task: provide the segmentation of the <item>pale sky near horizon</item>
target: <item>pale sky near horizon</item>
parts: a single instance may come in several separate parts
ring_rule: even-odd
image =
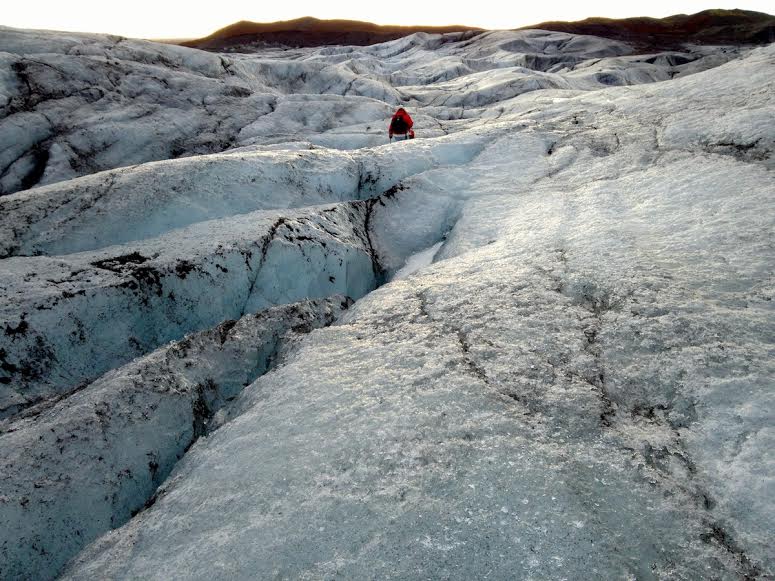
[[[772,0],[725,1],[721,0],[653,0],[649,2],[626,2],[606,0],[531,2],[522,7],[513,2],[504,8],[505,0],[478,0],[474,2],[458,0],[414,2],[354,0],[277,0],[259,3],[242,0],[224,0],[206,3],[176,0],[136,0],[118,3],[90,0],[36,0],[32,2],[17,2],[2,9],[0,25],[16,27],[106,33],[143,38],[192,38],[205,36],[222,27],[240,20],[266,22],[312,16],[323,19],[340,18],[373,22],[381,24],[424,25],[462,24],[490,29],[516,28],[550,20],[577,20],[592,16],[619,18],[634,16],[662,17],[679,13],[693,13],[710,8],[738,8],[770,13],[775,12]]]

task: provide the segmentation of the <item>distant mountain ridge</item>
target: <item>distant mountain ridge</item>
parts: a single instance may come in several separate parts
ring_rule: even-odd
[[[686,43],[707,44],[764,44],[775,42],[775,16],[764,13],[742,10],[711,9],[691,15],[679,14],[664,18],[638,17],[622,19],[595,17],[573,22],[549,21],[519,29],[539,29],[596,36],[633,43],[639,50],[656,50],[675,49]],[[208,50],[238,50],[254,45],[280,45],[292,47],[302,47],[336,45],[369,45],[392,40],[418,32],[439,34],[466,31],[482,31],[483,29],[461,25],[440,26],[404,26],[384,25],[352,20],[323,20],[312,17],[304,17],[299,19],[266,23],[241,21],[218,30],[207,37],[177,42],[184,46]]]
[[[321,20],[310,16],[293,20],[265,23],[241,21],[218,30],[207,37],[181,42],[183,46],[208,50],[222,50],[252,44],[273,44],[297,47],[336,45],[369,45],[393,40],[419,32],[438,34],[467,31],[477,31],[482,29],[460,25],[440,26],[407,26],[379,25],[367,22],[348,20]]]
[[[736,9],[732,10],[713,9],[700,12],[692,15],[680,14],[660,19],[645,17],[618,19],[594,17],[574,22],[553,21],[540,23],[522,29],[540,29],[577,34],[592,35],[632,43],[638,48],[649,50],[661,50],[678,48],[685,43],[708,44],[767,44],[775,41],[775,16],[764,13]]]

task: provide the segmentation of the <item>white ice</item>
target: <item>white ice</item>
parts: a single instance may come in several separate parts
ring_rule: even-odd
[[[248,55],[219,55],[169,45],[109,36],[21,30],[0,26],[0,196],[37,185],[45,185],[104,170],[157,160],[217,152],[239,147],[303,141],[337,149],[353,149],[385,143],[386,119],[398,103],[421,109],[418,119],[427,138],[456,130],[453,120],[466,116],[468,110],[540,89],[591,90],[612,85],[626,85],[655,82],[716,66],[738,55],[740,50],[694,47],[679,55],[631,55],[633,49],[626,44],[594,37],[542,31],[488,32],[472,38],[471,34],[434,35],[418,34],[372,47],[328,47],[300,50],[271,50]]]
[[[349,303],[341,296],[326,300],[308,301],[277,307],[234,321],[227,321],[212,330],[190,335],[113,371],[69,397],[30,408],[12,422],[0,423],[0,449],[6,450],[0,461],[4,493],[25,497],[25,504],[0,502],[0,520],[6,524],[0,531],[5,560],[12,565],[3,570],[4,578],[25,577],[32,561],[40,571],[54,572],[65,563],[67,556],[106,530],[123,523],[146,504],[180,458],[198,437],[205,436],[217,423],[224,407],[239,394],[243,387],[287,355],[298,335],[330,323]],[[35,545],[49,547],[42,556]]]
[[[444,242],[440,241],[430,247],[410,256],[406,261],[405,265],[402,267],[393,275],[392,280],[399,280],[408,277],[424,267],[432,263],[436,254]]]
[[[412,578],[729,579],[773,577],[775,475],[772,385],[775,377],[775,157],[775,48],[688,47],[685,51],[640,56],[624,43],[539,31],[414,36],[371,47],[331,47],[220,55],[118,38],[1,29],[0,45],[0,180],[4,226],[0,233],[0,416],[0,507],[8,533],[0,545],[0,577],[86,579]],[[416,120],[418,139],[387,144],[386,120],[400,102]],[[270,366],[253,366],[276,335],[291,339]],[[203,431],[200,395],[209,378],[229,395],[212,395]],[[181,353],[179,339],[196,332],[195,353]],[[343,306],[336,293],[359,300],[329,327]]]

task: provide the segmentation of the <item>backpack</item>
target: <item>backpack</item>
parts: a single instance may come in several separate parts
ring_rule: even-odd
[[[399,115],[399,116],[394,117],[391,123],[391,129],[394,134],[405,134],[409,128],[408,124],[403,116]]]

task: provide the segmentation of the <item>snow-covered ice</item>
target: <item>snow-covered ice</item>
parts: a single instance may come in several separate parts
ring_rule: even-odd
[[[465,109],[493,103],[534,90],[550,88],[584,90],[657,81],[715,66],[739,54],[738,49],[713,50],[697,47],[684,54],[657,58],[653,55],[628,56],[633,50],[625,44],[599,38],[544,31],[490,32],[473,37],[468,33],[442,35],[415,34],[403,39],[369,47],[325,47],[317,49],[268,51],[252,55],[219,55],[174,46],[110,36],[20,30],[0,26],[0,195],[117,167],[189,155],[216,152],[247,145],[305,141],[327,147],[351,149],[383,143],[385,123],[395,105],[429,106],[429,114],[420,114],[424,135],[441,135],[455,128],[444,121],[465,115]]]
[[[405,278],[413,274],[422,268],[432,263],[436,254],[444,242],[440,241],[430,247],[410,256],[406,261],[405,265],[398,270],[392,278],[392,280],[397,280]]]
[[[208,221],[128,247],[116,247],[58,257],[10,258],[0,262],[0,286],[4,299],[0,306],[0,320],[6,331],[0,344],[4,375],[11,377],[0,385],[0,418],[49,397],[66,394],[103,373],[184,334],[213,326],[226,319],[233,319],[279,304],[340,293],[358,299],[378,284],[364,223],[369,213],[360,205],[340,205],[317,210],[298,210],[283,214],[255,212],[223,220]]]
[[[129,579],[297,578],[752,579],[774,577],[775,484],[773,386],[775,375],[775,45],[753,49],[707,47],[640,56],[623,43],[542,31],[417,35],[370,47],[329,47],[221,55],[109,37],[3,29],[0,42],[0,193],[0,330],[0,518],[0,578]],[[419,139],[386,144],[386,119],[399,102],[413,114]]]
[[[153,500],[152,494],[192,443],[217,425],[222,408],[239,394],[242,388],[286,356],[295,338],[315,328],[330,323],[349,302],[342,295],[328,300],[308,301],[277,307],[234,321],[227,321],[213,329],[186,337],[113,371],[65,399],[30,409],[12,422],[0,423],[0,449],[7,451],[0,460],[4,492],[25,497],[25,504],[0,502],[0,520],[6,524],[0,531],[0,540],[11,567],[3,572],[5,578],[23,577],[32,569],[55,572],[72,552],[105,531],[121,524]],[[35,545],[48,547],[45,555],[35,549]]]

